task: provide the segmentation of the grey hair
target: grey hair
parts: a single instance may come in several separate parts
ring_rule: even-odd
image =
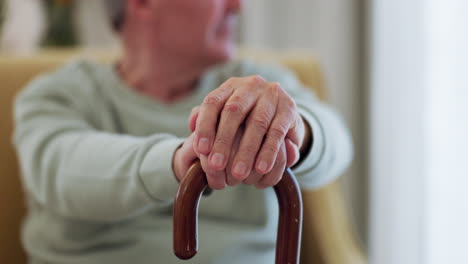
[[[119,31],[124,21],[125,6],[126,0],[104,0],[109,17],[110,21],[112,25],[115,30]]]

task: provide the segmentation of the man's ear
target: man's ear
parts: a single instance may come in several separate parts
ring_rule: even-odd
[[[245,1],[241,0],[229,0],[226,2],[228,2],[227,6],[228,10],[232,13],[238,13],[242,8],[244,4],[242,3]]]

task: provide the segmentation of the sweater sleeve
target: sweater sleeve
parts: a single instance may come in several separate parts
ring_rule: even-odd
[[[300,113],[310,126],[313,138],[310,150],[306,157],[301,157],[302,162],[293,170],[302,188],[307,189],[317,189],[333,181],[345,171],[350,165],[353,157],[353,147],[350,134],[339,114],[328,105],[320,101],[310,89],[303,86],[294,74],[280,67],[266,66],[256,72],[267,80],[280,83],[283,89],[293,98],[296,103]]]
[[[48,89],[57,84],[49,80],[42,79],[34,82],[15,99],[15,126],[14,141],[20,161],[24,186],[28,196],[41,206],[58,215],[76,219],[107,222],[121,220],[140,214],[149,209],[167,204],[174,197],[178,184],[172,168],[173,153],[184,140],[168,134],[157,134],[147,137],[139,137],[109,133],[96,130],[79,111],[69,104],[63,93],[51,92],[61,89]]]

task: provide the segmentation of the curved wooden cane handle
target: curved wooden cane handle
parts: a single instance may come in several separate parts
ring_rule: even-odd
[[[197,222],[199,201],[202,194],[207,185],[206,177],[198,160],[189,170],[179,186],[176,196],[174,205],[173,218],[174,223],[173,227],[174,251],[175,255],[181,259],[189,259],[196,255],[198,248]],[[280,182],[274,188],[278,199],[280,212],[277,239],[276,254],[276,264],[299,264],[301,234],[302,230],[302,200],[301,193],[295,178],[291,170],[286,169]]]

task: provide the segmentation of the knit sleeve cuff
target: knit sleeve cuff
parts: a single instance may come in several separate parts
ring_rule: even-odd
[[[325,146],[324,141],[323,129],[315,116],[311,114],[307,111],[299,108],[299,111],[304,120],[310,125],[312,139],[310,143],[313,145],[309,148],[310,150],[305,157],[301,157],[301,162],[298,166],[294,168],[294,173],[300,174],[304,172],[309,171],[318,165],[323,155]]]
[[[178,138],[165,140],[153,146],[146,155],[140,167],[139,176],[148,195],[154,199],[161,201],[166,201],[174,199],[178,186],[178,182],[172,166],[174,154],[177,149],[184,141],[184,139]]]

